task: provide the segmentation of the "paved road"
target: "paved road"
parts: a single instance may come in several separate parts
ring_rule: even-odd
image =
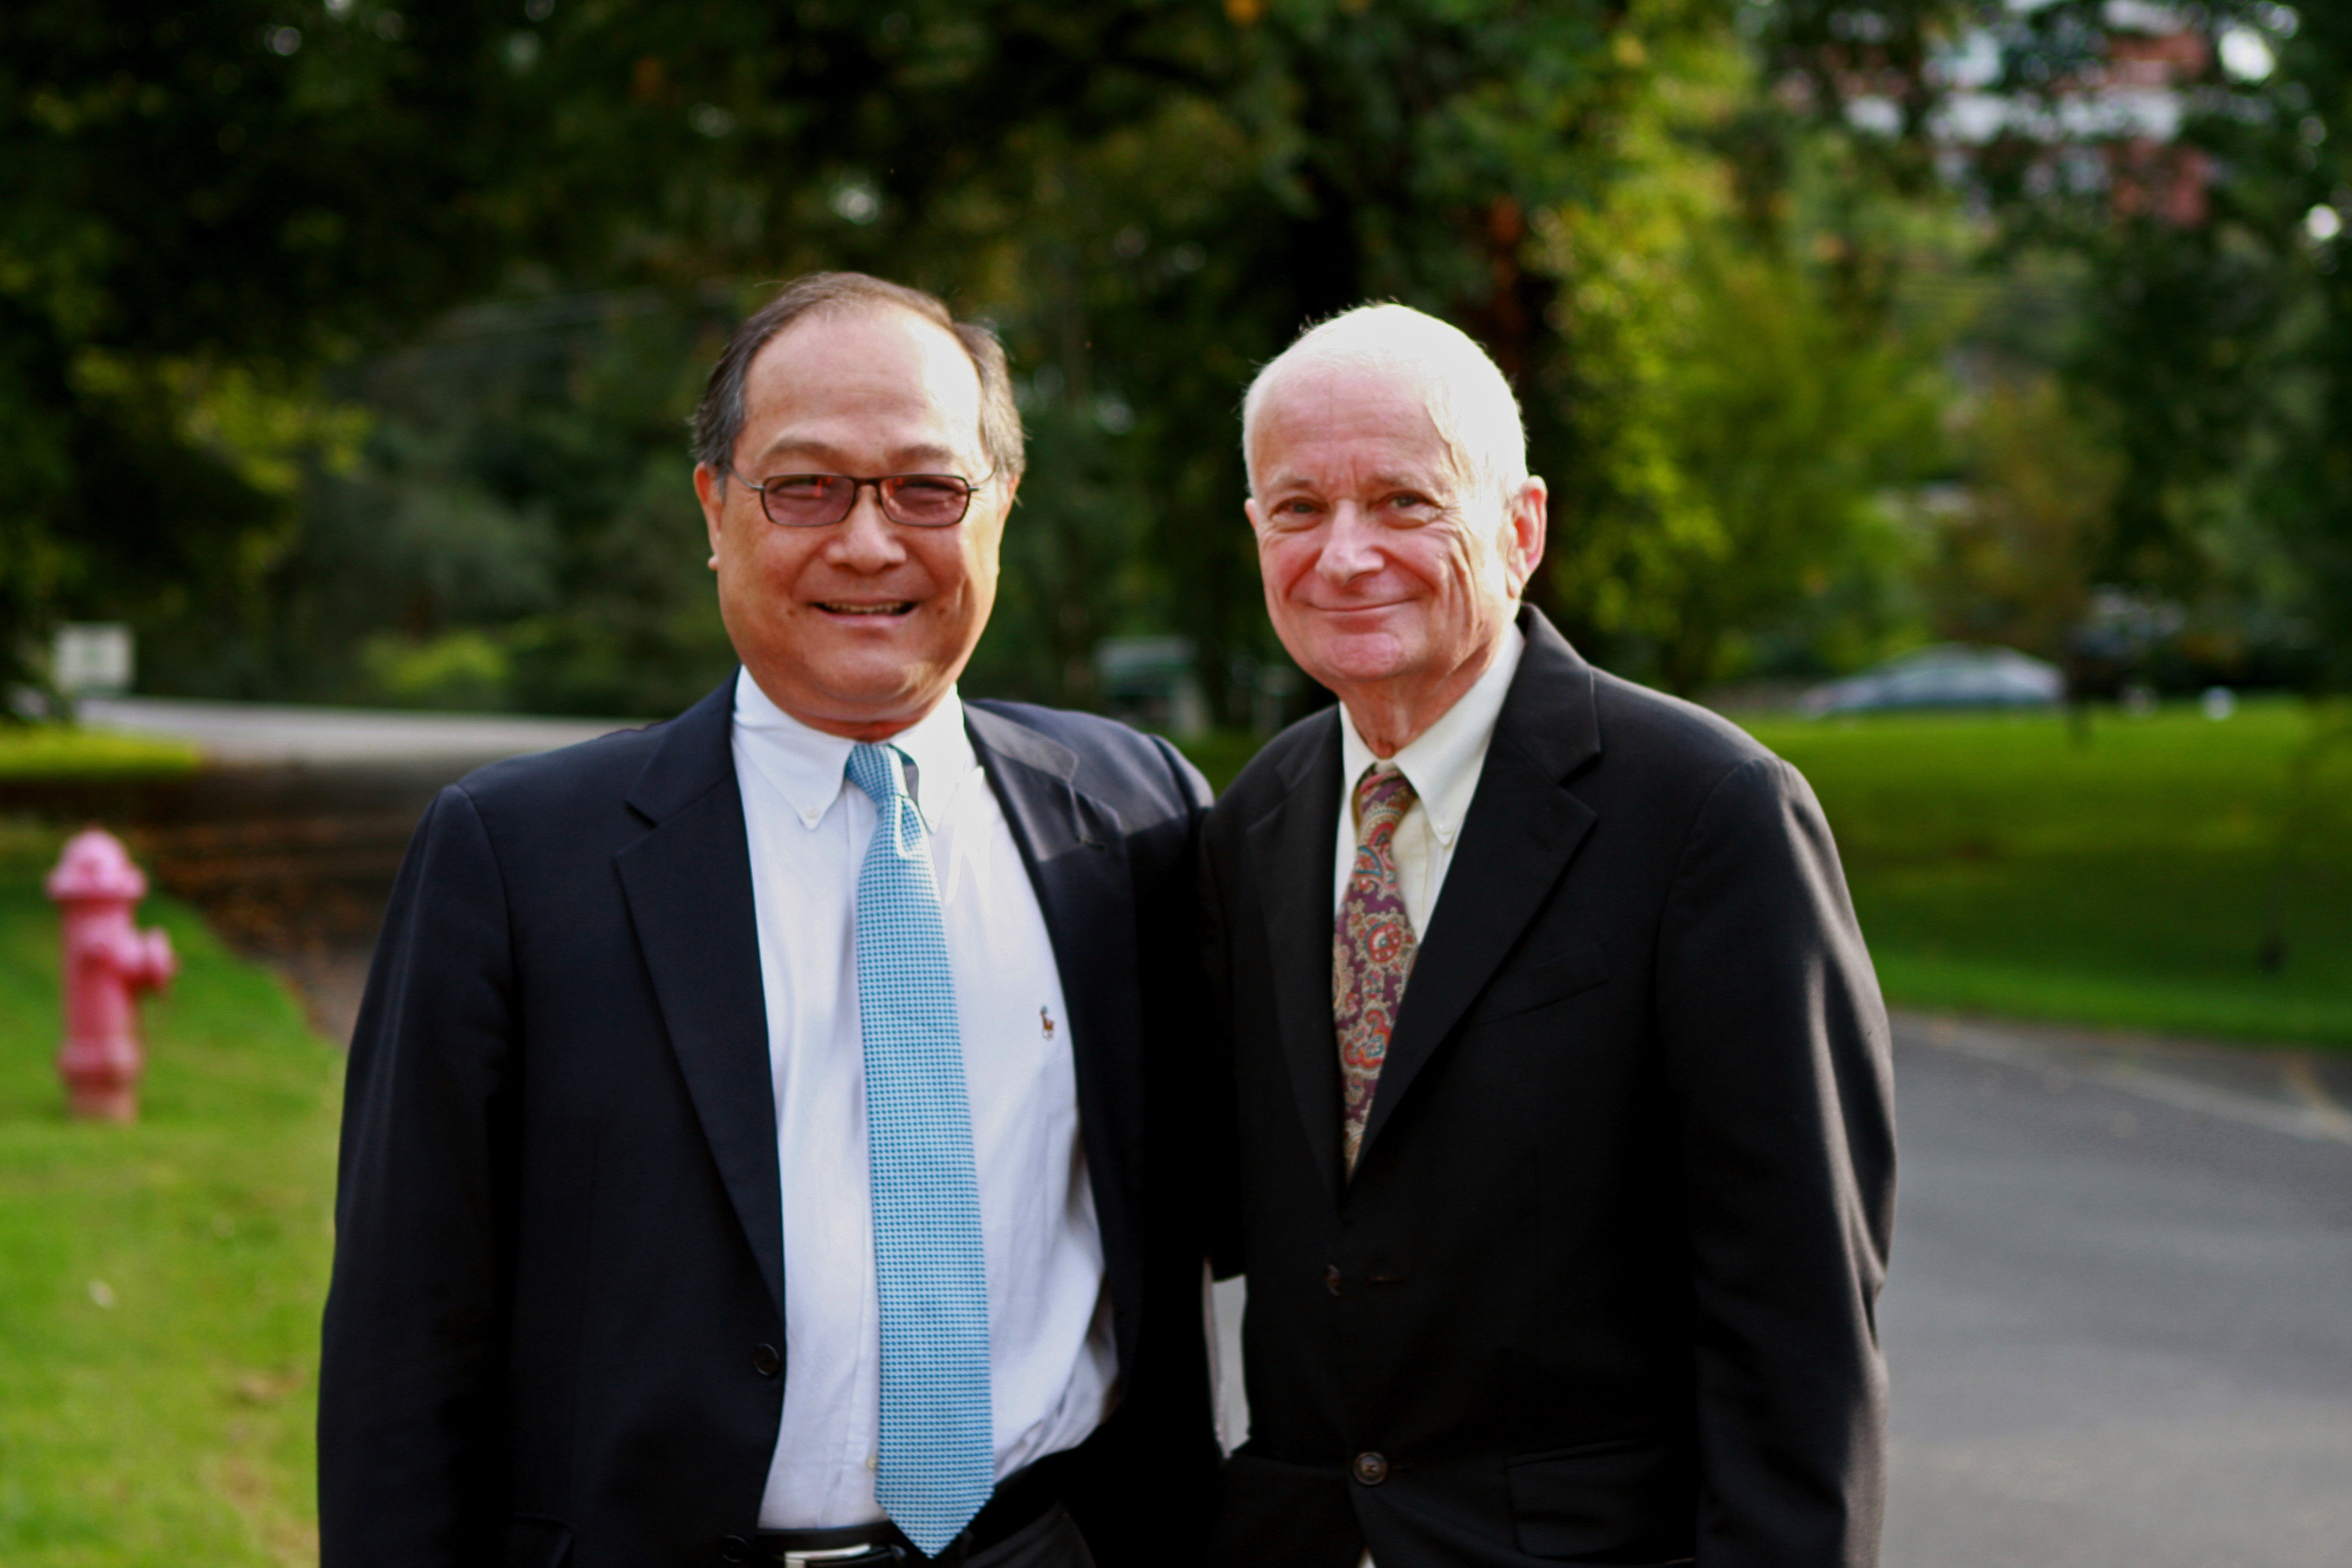
[[[1887,1568],[2343,1568],[2352,1562],[2352,1119],[2335,1104],[2342,1074],[2291,1056],[2243,1058],[2128,1047],[2104,1051],[2065,1036],[1910,1022],[1897,1033],[1902,1182],[1895,1262],[1881,1320],[1895,1393]]]
[[[159,698],[90,698],[78,704],[79,721],[89,728],[162,736],[193,742],[213,762],[239,765],[442,764],[460,773],[486,762],[561,747],[642,721],[553,719],[508,715],[425,712],[215,702]]]
[[[2243,1053],[1906,1017],[1896,1030],[1902,1183],[1894,1268],[1881,1317],[1895,1397],[1885,1568],[2341,1568],[2352,1563],[2352,1065],[2286,1053]],[[1228,1434],[1245,1433],[1247,1417],[1233,1382],[1241,1289],[1218,1288]]]

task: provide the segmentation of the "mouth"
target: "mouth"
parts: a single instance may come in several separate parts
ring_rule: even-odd
[[[1403,599],[1373,602],[1313,605],[1311,607],[1325,615],[1340,616],[1370,614],[1396,608],[1412,601]]]
[[[870,619],[887,619],[905,616],[913,613],[917,605],[912,601],[891,601],[870,603],[858,603],[830,601],[817,601],[813,606],[825,615]]]

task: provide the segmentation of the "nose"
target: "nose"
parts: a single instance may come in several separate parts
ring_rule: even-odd
[[[877,486],[864,486],[859,489],[848,515],[829,531],[827,556],[833,563],[853,572],[874,573],[887,570],[907,559],[906,548],[898,529],[882,513]]]
[[[1360,507],[1351,500],[1344,500],[1335,506],[1317,563],[1317,573],[1330,583],[1343,585],[1381,570],[1383,563],[1378,546],[1380,534]]]

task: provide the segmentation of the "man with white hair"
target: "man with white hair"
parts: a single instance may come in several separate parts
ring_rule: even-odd
[[[1262,371],[1244,405],[1249,502],[1271,620],[1294,658],[1340,700],[1270,742],[1214,807],[1203,839],[1202,888],[1233,1113],[1215,1166],[1222,1271],[1247,1273],[1244,1356],[1252,1436],[1228,1461],[1216,1561],[1290,1568],[1572,1563],[1851,1568],[1877,1561],[1885,1386],[1874,1321],[1892,1219],[1893,1135],[1886,1020],[1827,826],[1799,773],[1727,722],[1591,668],[1522,596],[1546,544],[1547,487],[1528,472],[1518,407],[1500,373],[1468,337],[1414,310],[1381,304],[1323,322]]]

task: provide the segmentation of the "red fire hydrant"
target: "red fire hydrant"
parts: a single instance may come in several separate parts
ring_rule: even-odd
[[[66,1032],[58,1068],[68,1088],[69,1111],[78,1117],[130,1122],[137,1114],[136,1085],[144,1063],[137,1028],[136,994],[163,987],[176,972],[176,961],[165,931],[133,930],[131,911],[147,892],[147,880],[114,837],[93,826],[71,838],[45,885],[48,896],[63,907],[61,941]]]

